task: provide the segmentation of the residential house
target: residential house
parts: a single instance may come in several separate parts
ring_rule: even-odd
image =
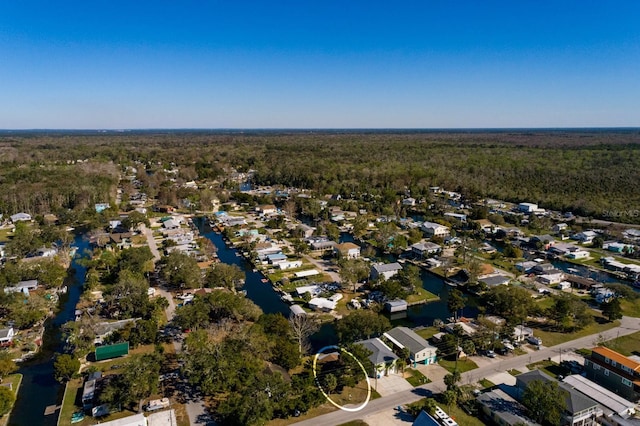
[[[496,287],[500,285],[508,285],[512,279],[510,277],[503,275],[491,275],[479,278],[478,281],[484,284],[489,288]]]
[[[309,244],[312,251],[334,250],[336,243],[332,241],[325,237],[315,237],[313,238],[308,238],[307,240]]]
[[[15,335],[15,332],[12,326],[11,327],[5,328],[0,329],[0,346],[6,346],[10,345]]]
[[[603,423],[608,423],[614,425],[628,425],[623,421],[632,421],[631,417],[636,414],[635,403],[631,402],[611,391],[578,374],[573,374],[564,378],[563,382],[572,387],[586,396],[598,402],[602,408],[606,419]],[[640,425],[640,421],[636,421],[636,425]]]
[[[588,244],[592,243],[594,238],[595,238],[599,235],[594,231],[587,230],[579,233],[575,234],[572,238],[584,244]]]
[[[427,364],[432,364],[437,361],[436,354],[436,348],[427,342],[427,341],[412,330],[406,327],[396,327],[383,334],[393,345],[398,347],[401,349],[406,348],[409,350],[410,358],[414,365],[418,363]]]
[[[637,402],[640,398],[640,362],[625,356],[615,351],[605,347],[597,347],[592,350],[591,356],[585,359],[585,369],[586,377],[600,385],[631,401]]]
[[[356,244],[349,242],[344,243],[335,245],[335,251],[345,258],[350,259],[355,259],[360,257],[360,247]]]
[[[600,423],[598,419],[603,416],[603,412],[596,401],[575,390],[572,386],[559,381],[558,386],[563,392],[565,396],[565,409],[562,416],[560,425],[583,426],[594,426]],[[528,385],[534,381],[551,382],[557,382],[555,379],[540,370],[533,370],[516,376],[516,388],[515,393],[519,399],[521,399]]]
[[[550,285],[557,284],[561,282],[566,278],[563,272],[558,270],[553,270],[541,275],[537,276],[537,281],[545,285]]]
[[[27,296],[29,295],[29,291],[36,290],[39,284],[37,280],[28,280],[19,282],[14,286],[8,286],[4,288],[4,293],[12,293],[21,292]]]
[[[373,353],[368,358],[372,363],[374,367],[373,371],[369,372],[370,377],[379,378],[391,374],[395,374],[397,371],[397,367],[396,363],[399,358],[383,341],[378,338],[374,338],[356,342],[356,344],[361,345]]]
[[[498,227],[489,220],[487,219],[477,219],[479,220],[475,220],[475,222],[480,228],[480,230],[486,233],[490,233],[492,234],[496,232],[496,230],[500,227]]]
[[[437,223],[431,222],[423,222],[420,228],[427,236],[431,238],[436,237],[445,237],[449,235],[450,231],[448,227]]]
[[[370,275],[372,280],[377,280],[379,279],[388,280],[402,270],[402,266],[396,262],[391,263],[386,263],[388,264],[380,263],[374,264],[371,266]]]
[[[32,219],[31,215],[23,212],[21,212],[15,214],[9,217],[14,224],[21,221],[31,221]]]
[[[531,268],[531,272],[537,275],[541,275],[545,274],[550,273],[555,270],[555,266],[549,263],[541,263]]]
[[[523,325],[519,325],[514,327],[513,337],[514,341],[518,342],[522,342],[533,336],[533,330],[530,328]]]
[[[568,254],[567,255],[568,258],[573,259],[586,259],[590,257],[590,253],[588,251],[584,250],[575,250],[577,251],[573,251]]]
[[[563,231],[568,230],[568,225],[565,223],[558,223],[552,227],[552,231],[555,233],[560,233]]]
[[[270,205],[260,205],[255,208],[256,212],[263,215],[268,215],[273,214],[277,212],[277,209],[275,205],[268,204]]]
[[[526,214],[533,213],[537,210],[538,210],[538,205],[533,203],[528,203],[524,202],[518,204],[518,211]]]
[[[526,417],[526,408],[500,388],[498,388],[488,392],[484,392],[476,398],[486,416],[492,420],[495,424],[503,426],[534,426],[539,424]]]
[[[429,255],[436,254],[441,251],[442,247],[440,245],[430,242],[426,241],[422,242],[423,241],[411,245],[411,250],[414,255],[419,258],[428,257]]]
[[[328,298],[319,297],[313,298],[308,302],[309,307],[314,310],[327,312],[331,312],[332,310],[336,309],[338,301],[342,299],[343,295],[339,293],[335,293],[334,295]]]
[[[437,420],[428,413],[426,411],[422,410],[416,418],[412,424],[412,426],[442,426]]]
[[[301,260],[298,260],[294,261],[287,261],[279,262],[277,265],[278,268],[282,270],[298,268],[302,266],[302,262]]]
[[[444,216],[448,218],[451,218],[461,223],[466,223],[467,221],[467,215],[458,213],[457,213],[448,212],[444,213]]]

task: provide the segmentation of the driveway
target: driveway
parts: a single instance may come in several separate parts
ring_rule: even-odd
[[[371,384],[374,389],[382,396],[384,396],[403,391],[413,389],[413,386],[408,382],[399,374],[390,374],[390,375],[382,377],[378,379],[371,379]]]
[[[155,240],[153,236],[153,231],[149,228],[147,228],[145,224],[141,224],[140,227],[141,232],[145,234],[149,248],[154,257],[154,262],[159,261],[161,257]]]

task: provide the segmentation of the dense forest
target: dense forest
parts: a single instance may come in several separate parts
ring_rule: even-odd
[[[536,202],[545,208],[574,212],[579,215],[611,219],[610,212],[623,212],[614,219],[631,222],[640,220],[639,215],[623,214],[640,209],[640,191],[634,190],[640,176],[640,130],[555,131],[437,132],[302,132],[281,132],[273,131],[246,133],[171,132],[81,133],[23,133],[0,136],[0,211],[4,213],[23,211],[37,214],[60,209],[80,209],[113,197],[120,167],[138,161],[146,165],[147,174],[173,163],[179,167],[184,179],[219,179],[232,167],[240,171],[255,170],[254,183],[291,186],[314,190],[321,194],[340,194],[344,197],[359,197],[389,193],[423,195],[431,185],[462,192],[469,200],[488,197],[517,202]]]

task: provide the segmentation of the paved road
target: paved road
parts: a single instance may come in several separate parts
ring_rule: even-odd
[[[149,228],[147,228],[145,224],[141,224],[140,229],[146,236],[148,245],[154,257],[154,262],[159,261],[161,257],[155,240],[153,236],[153,231]]]
[[[528,364],[548,359],[563,352],[567,352],[582,348],[595,346],[598,340],[610,340],[620,336],[631,334],[640,330],[640,318],[624,317],[621,321],[621,325],[597,335],[592,335],[570,341],[548,348],[543,348],[535,352],[511,358],[507,358],[498,363],[485,366],[462,374],[462,384],[473,383],[497,372],[502,372],[512,369],[522,368]],[[378,412],[416,401],[433,393],[439,392],[445,388],[444,382],[440,380],[406,391],[400,392],[371,401],[363,410],[353,413],[340,410],[296,423],[298,425],[306,425],[310,426],[330,424],[335,425],[367,417]]]

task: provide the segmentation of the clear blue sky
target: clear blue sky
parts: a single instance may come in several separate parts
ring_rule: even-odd
[[[255,1],[115,0],[51,1],[9,0],[0,2],[0,129],[62,128],[400,128],[640,126],[640,1],[542,0],[456,0],[379,1],[340,0]]]

